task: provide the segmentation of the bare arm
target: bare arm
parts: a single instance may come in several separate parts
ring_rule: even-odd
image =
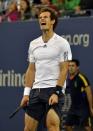
[[[68,62],[67,61],[65,62],[60,63],[60,72],[58,82],[57,80],[57,85],[62,86],[63,86],[67,76],[68,68]]]
[[[92,91],[90,86],[87,86],[85,89],[85,93],[86,91],[88,101],[91,114],[93,115],[93,100]]]
[[[33,85],[33,84],[35,77],[35,65],[36,64],[33,63],[29,64],[29,65],[25,75],[25,87],[32,87]]]
[[[33,63],[29,64],[29,65],[26,72],[25,77],[25,83],[24,94],[20,104],[21,107],[23,107],[27,105],[29,101],[29,98],[30,90],[33,85],[33,84],[35,77],[35,67],[34,63]]]
[[[59,78],[57,82],[57,85],[61,87],[60,88],[63,86],[67,76],[68,68],[68,62],[62,62],[64,63],[60,63],[59,67],[60,65],[60,71]],[[54,103],[58,103],[58,96],[56,94],[52,94],[49,100],[49,105],[56,104]]]

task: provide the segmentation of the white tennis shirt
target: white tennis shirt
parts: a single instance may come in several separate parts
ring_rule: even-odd
[[[32,88],[44,88],[55,87],[57,83],[58,78],[60,70],[59,67],[59,63],[62,62],[67,61],[65,60],[70,60],[72,59],[72,55],[69,43],[63,38],[55,33],[54,34],[50,40],[46,43],[44,43],[43,39],[42,41],[42,36],[39,37],[31,42],[29,48],[28,54],[28,58],[30,63],[35,63],[36,72],[35,75],[35,81]],[[64,89],[65,87],[65,82],[64,84]]]

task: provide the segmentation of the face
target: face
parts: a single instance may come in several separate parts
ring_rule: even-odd
[[[17,10],[17,6],[16,2],[11,2],[8,8],[8,11],[11,12]]]
[[[76,64],[75,62],[69,62],[69,66],[68,70],[69,68],[69,73],[70,75],[74,75],[78,72],[79,68]]]
[[[50,16],[50,12],[42,12],[39,16],[39,22],[41,30],[44,31],[53,30],[53,25],[55,21],[56,20],[51,20]]]
[[[27,8],[27,3],[23,0],[21,0],[20,3],[20,10],[21,10],[25,11]]]

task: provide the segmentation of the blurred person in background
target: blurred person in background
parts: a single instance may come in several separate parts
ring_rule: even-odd
[[[80,0],[65,0],[64,2],[65,6],[64,4],[66,10],[74,10],[76,12],[80,11],[80,7],[79,3],[80,5]]]
[[[52,3],[57,6],[57,9],[58,7],[60,14],[61,12],[61,16],[68,15],[68,16],[72,14],[78,14],[80,11],[80,0],[52,0]]]
[[[4,7],[3,4],[3,0],[0,0],[0,15],[3,14]]]
[[[62,9],[64,6],[64,0],[51,0],[51,3],[56,6],[59,8],[57,9]]]
[[[0,22],[2,22],[2,15],[6,14],[5,13],[4,4],[3,0],[0,0]]]
[[[20,13],[18,12],[17,5],[16,1],[11,1],[7,6],[7,8],[5,14],[1,16],[1,22],[5,21],[12,22],[20,20]]]
[[[20,14],[20,19],[23,20],[27,20],[31,19],[31,12],[30,1],[28,0],[20,0],[20,6],[19,10]]]
[[[93,9],[93,0],[82,0],[80,1],[81,9],[86,9],[84,10],[89,9]]]
[[[64,0],[64,8],[67,13],[66,14],[66,15],[73,16],[87,16],[85,15],[90,16],[92,13],[91,9],[92,11],[93,9],[93,0]]]
[[[38,15],[40,11],[43,7],[48,7],[54,10],[57,15],[59,16],[60,15],[58,9],[56,5],[52,4],[53,3],[49,0],[40,0],[40,4],[37,4],[33,6],[33,12],[36,18],[37,18]]]
[[[47,6],[52,9],[57,13],[58,16],[59,14],[56,4],[55,6],[50,0],[39,0],[41,1],[41,5],[46,6]]]
[[[86,131],[92,131],[91,127],[92,125],[91,120],[91,116],[93,116],[93,102],[92,89],[91,89],[89,81],[85,75],[80,72],[79,68],[80,62],[76,59],[71,59],[73,60],[69,61],[69,67],[68,72],[69,72],[67,80],[67,85],[66,92],[69,92],[71,97],[71,105],[69,110],[67,114],[66,123],[65,121],[66,131],[72,131],[73,129],[73,127],[78,126],[76,127],[81,127],[85,128]]]
[[[60,14],[60,16],[63,16],[65,11],[64,6],[64,0],[52,0],[52,4],[56,6]]]
[[[64,0],[64,8],[67,16],[68,15],[79,14],[81,10],[80,5],[80,0]]]
[[[87,16],[93,15],[93,0],[81,0],[80,3],[81,9],[84,15]]]

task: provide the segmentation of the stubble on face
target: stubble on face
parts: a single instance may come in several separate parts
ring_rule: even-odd
[[[40,14],[39,18],[39,22],[41,30],[46,33],[47,32],[52,29],[51,18],[50,17],[50,13],[48,12],[44,12]]]

